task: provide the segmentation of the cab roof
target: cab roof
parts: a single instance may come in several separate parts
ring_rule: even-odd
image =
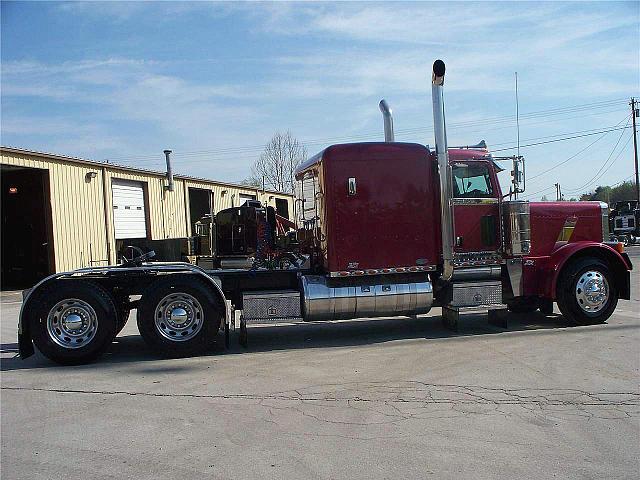
[[[417,147],[427,150],[428,155],[432,153],[428,145],[424,145],[415,143],[403,142],[360,142],[356,143],[349,143],[332,145],[321,151],[300,164],[295,171],[295,177],[307,170],[321,161],[326,151],[330,149],[345,149],[357,146],[363,147],[364,146],[378,147],[383,146],[393,146],[394,149],[405,148],[408,150],[413,150]],[[448,149],[450,161],[457,161],[482,160],[492,162],[497,172],[505,170],[494,161],[493,157],[486,148],[452,147]]]

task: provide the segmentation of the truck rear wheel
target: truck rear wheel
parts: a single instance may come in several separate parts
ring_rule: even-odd
[[[618,293],[614,279],[606,263],[596,258],[587,257],[573,262],[564,268],[558,281],[557,292],[557,300],[558,306],[565,319],[572,325],[585,325],[605,322],[611,315],[617,306],[618,298]]]
[[[203,280],[191,275],[170,275],[155,282],[145,291],[139,303],[137,319],[140,333],[145,341],[150,347],[166,356],[173,357],[190,356],[199,354],[210,348],[215,341],[224,310],[211,286],[206,284]]]
[[[82,364],[90,362],[103,353],[115,336],[117,312],[112,298],[100,285],[80,280],[62,280],[44,288],[33,300],[30,317],[32,322],[33,341],[39,350],[48,358],[60,364]]]

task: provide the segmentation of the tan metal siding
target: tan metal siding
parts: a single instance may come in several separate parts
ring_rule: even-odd
[[[191,234],[188,219],[188,187],[206,189],[213,192],[214,213],[231,206],[232,195],[235,199],[234,206],[240,206],[239,193],[257,195],[258,200],[275,207],[275,198],[287,199],[289,210],[293,215],[293,200],[290,196],[217,182],[182,178],[175,176],[174,192],[164,190],[165,178],[159,174],[136,172],[106,164],[92,165],[88,162],[79,162],[72,159],[49,158],[42,154],[17,153],[3,149],[0,164],[49,170],[55,263],[57,271],[67,271],[86,266],[111,264],[115,263],[115,248],[111,183],[113,177],[146,183],[148,199],[149,231],[150,238],[156,240],[185,237]],[[86,174],[95,171],[96,177],[87,182]],[[103,187],[106,182],[107,194],[105,199]],[[107,237],[109,241],[110,256],[107,253]],[[107,222],[105,226],[105,203]]]
[[[55,161],[48,162],[20,155],[8,155],[2,154],[2,164],[31,168],[37,168],[49,171],[54,250],[56,271],[64,271],[85,266],[106,264],[107,255],[106,251],[104,223],[98,215],[103,214],[101,173],[95,169],[76,165],[70,165]],[[85,175],[90,172],[97,172],[97,177],[88,182]]]

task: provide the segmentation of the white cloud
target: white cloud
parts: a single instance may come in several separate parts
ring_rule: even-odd
[[[3,107],[3,134],[42,139],[64,152],[94,157],[155,152],[167,146],[188,151],[254,145],[266,141],[275,129],[290,129],[304,139],[357,135],[381,129],[377,100],[386,96],[397,114],[397,128],[428,127],[431,123],[429,106],[431,61],[440,56],[447,62],[448,109],[455,121],[504,115],[504,103],[512,111],[514,70],[520,73],[524,111],[535,109],[526,100],[562,106],[628,95],[638,91],[638,38],[628,31],[630,25],[637,28],[637,8],[618,4],[609,7],[540,3],[525,5],[510,3],[418,3],[328,4],[308,3],[172,4],[155,2],[146,4],[60,4],[58,10],[88,24],[102,18],[119,24],[144,20],[163,22],[195,14],[215,17],[237,15],[249,25],[244,33],[254,40],[282,41],[284,48],[279,56],[260,57],[249,50],[232,59],[185,57],[172,60],[115,56],[61,62],[25,60],[2,62],[2,102],[16,106],[29,97],[53,104],[55,111],[74,106],[75,114],[55,115],[44,109],[27,118]],[[221,62],[265,75],[241,75],[234,81],[188,74]],[[255,152],[229,162],[229,157],[212,161],[210,169],[241,178]],[[493,132],[494,125],[452,133],[452,141],[469,142]],[[207,160],[204,156],[185,164],[204,173]],[[416,138],[423,141],[431,135],[421,132]],[[43,125],[40,133],[31,125]]]

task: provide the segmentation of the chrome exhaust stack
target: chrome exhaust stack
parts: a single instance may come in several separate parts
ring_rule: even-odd
[[[435,141],[440,181],[441,223],[443,258],[443,271],[442,280],[449,281],[453,276],[453,228],[452,187],[451,170],[448,157],[444,100],[444,88],[445,66],[443,60],[436,60],[433,65],[432,82],[432,95]]]
[[[379,103],[379,108],[383,115],[384,126],[384,130],[385,142],[394,142],[394,133],[393,122],[392,111],[384,98]]]

